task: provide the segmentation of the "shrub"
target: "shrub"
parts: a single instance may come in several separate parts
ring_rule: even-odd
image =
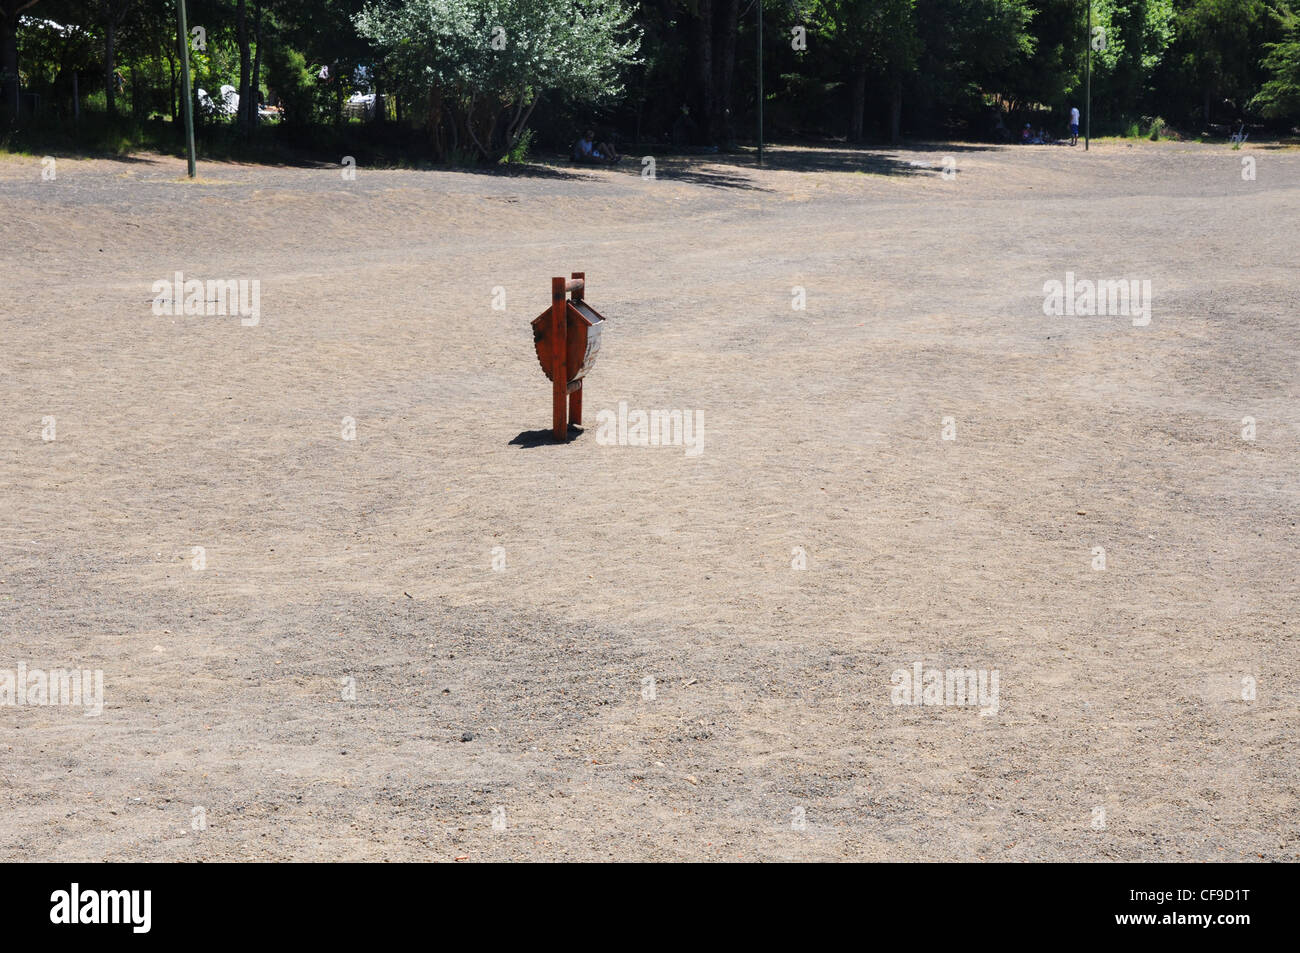
[[[284,110],[284,119],[286,123],[301,125],[309,123],[314,120],[313,109],[314,82],[302,54],[277,43],[267,44],[265,85],[279,97]]]

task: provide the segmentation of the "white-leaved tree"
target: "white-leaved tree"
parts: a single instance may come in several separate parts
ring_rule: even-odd
[[[622,93],[621,69],[636,62],[641,36],[631,21],[632,11],[624,0],[381,0],[364,8],[355,21],[361,35],[371,40],[383,53],[386,70],[405,88],[426,97],[429,124],[436,150],[443,156],[472,154],[492,162],[509,152],[519,141],[541,95],[555,92],[579,102],[596,102]]]

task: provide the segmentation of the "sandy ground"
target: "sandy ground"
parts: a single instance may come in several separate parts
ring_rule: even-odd
[[[176,159],[58,160],[50,181],[36,156],[0,158],[0,668],[103,670],[104,713],[27,703],[0,707],[0,858],[7,860],[470,859],[1297,860],[1298,612],[1300,151],[1100,142],[1092,149],[937,146],[901,151],[775,150],[770,170],[717,159],[660,160],[651,180],[634,157],[614,171],[537,166],[517,175],[279,167],[205,163],[193,185]],[[528,322],[549,304],[549,277],[585,270],[589,301],[610,319],[586,392],[586,431],[565,446],[547,443],[551,389],[535,362]],[[153,283],[180,269],[188,277],[260,281],[260,318],[153,315]],[[999,672],[999,707],[893,705],[891,673],[915,664]],[[1043,315],[1043,283],[1078,278],[1150,280],[1153,317]],[[617,404],[698,412],[703,448],[602,446],[594,421]]]

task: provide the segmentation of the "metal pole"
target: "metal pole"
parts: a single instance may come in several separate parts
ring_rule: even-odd
[[[181,51],[183,96],[184,100],[184,119],[188,156],[188,176],[192,179],[196,177],[196,155],[191,84],[189,64],[189,37],[186,13],[185,0],[177,0],[178,19]]]
[[[1086,65],[1085,69],[1086,81],[1085,132],[1085,151],[1089,150],[1091,109],[1090,100],[1092,33],[1092,0],[1088,1],[1088,26],[1086,40]]]
[[[757,106],[758,128],[757,163],[761,168],[763,155],[763,7],[762,0],[757,0],[758,23],[757,36]]]

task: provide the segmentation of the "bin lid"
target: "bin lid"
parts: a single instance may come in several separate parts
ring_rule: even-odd
[[[566,303],[566,315],[570,317],[576,316],[581,318],[589,327],[605,321],[604,317],[583,300],[574,301],[570,299]],[[549,307],[530,323],[535,327],[540,327],[544,330],[551,318],[551,310]]]
[[[575,313],[580,317],[589,325],[594,325],[605,320],[600,314],[583,300],[575,300],[569,299],[568,306],[570,312]]]

